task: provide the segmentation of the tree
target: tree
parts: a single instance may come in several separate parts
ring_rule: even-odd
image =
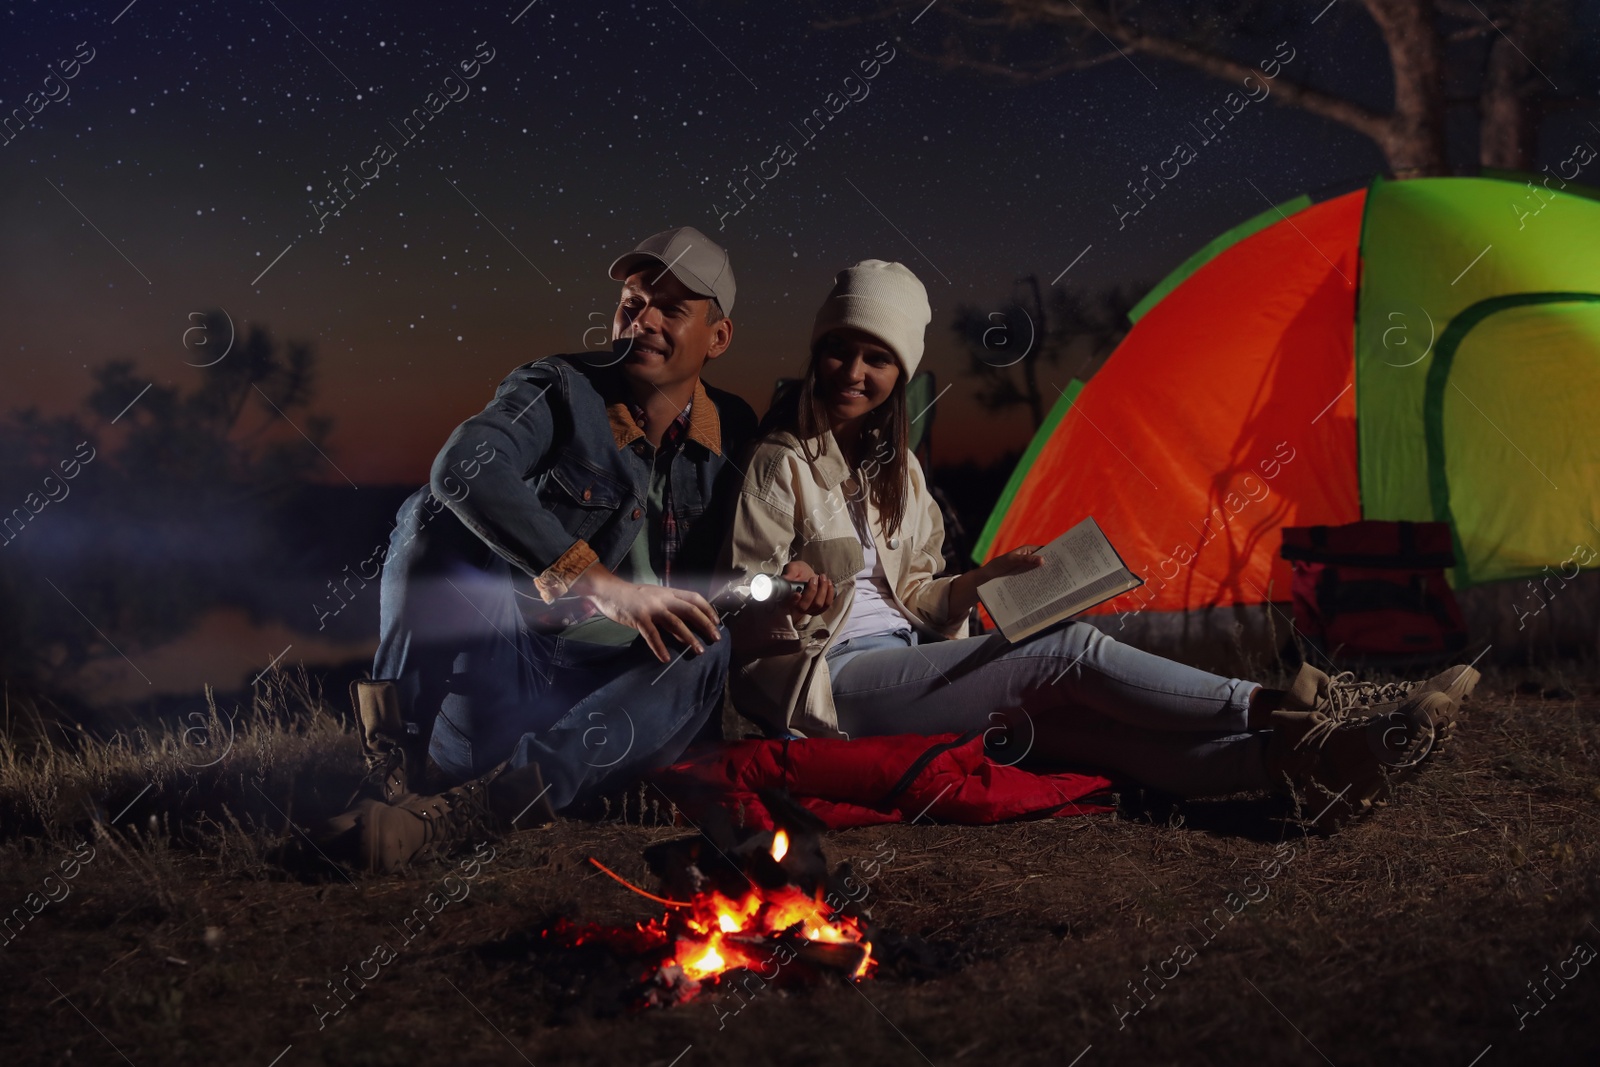
[[[316,354],[307,343],[277,344],[264,326],[240,336],[224,357],[197,365],[198,385],[192,389],[147,383],[130,360],[111,360],[93,371],[94,386],[83,402],[89,416],[42,417],[35,408],[16,412],[0,424],[0,491],[9,510],[0,543],[0,675],[36,690],[59,692],[85,663],[118,651],[130,655],[188,632],[204,611],[235,598],[247,578],[278,562],[263,532],[267,515],[318,473],[332,421],[311,412]],[[225,316],[214,312],[197,328],[213,339],[232,336]],[[306,437],[284,425],[290,419]]]
[[[1488,42],[1482,62],[1481,86],[1475,100],[1469,97],[1456,102],[1477,107],[1479,115],[1479,162],[1482,167],[1533,171],[1539,132],[1544,119],[1555,112],[1594,103],[1575,94],[1560,94],[1548,78],[1571,68],[1576,46],[1570,3],[1545,0],[1493,4],[1493,25],[1465,3],[1439,4],[1469,23],[1456,33],[1456,41],[1480,37]],[[1592,40],[1582,54],[1593,55]]]
[[[1551,77],[1566,72],[1592,80],[1593,68],[1569,72],[1572,57],[1593,55],[1593,40],[1580,48],[1572,0],[1359,0],[1359,5],[1381,37],[1392,76],[1392,101],[1387,110],[1311,85],[1299,71],[1281,71],[1272,79],[1271,98],[1341,125],[1373,141],[1397,179],[1449,174],[1447,106],[1458,105],[1477,109],[1480,165],[1531,170],[1540,123],[1547,114],[1566,108],[1596,106],[1596,96],[1562,91]],[[950,26],[940,51],[905,49],[942,67],[968,69],[1021,84],[1051,79],[1136,55],[1156,57],[1240,86],[1247,77],[1260,85],[1265,72],[1228,46],[1239,37],[1303,36],[1309,25],[1327,17],[1326,30],[1357,5],[1331,3],[1306,20],[1319,6],[1268,0],[1205,0],[1135,4],[1106,0],[945,0],[925,14]],[[827,20],[828,26],[903,16],[927,6],[920,0],[894,0],[879,12]],[[1464,96],[1446,97],[1447,81],[1472,86]]]
[[[1036,274],[1017,280],[1009,302],[999,312],[967,305],[958,306],[951,326],[968,356],[967,373],[980,379],[976,399],[988,411],[1001,412],[1016,406],[1026,407],[1035,429],[1042,425],[1045,413],[1056,399],[1055,391],[1040,386],[1040,363],[1065,368],[1066,377],[1088,378],[1119,343],[1130,327],[1126,316],[1149,285],[1128,285],[1082,293],[1068,288],[1042,287]]]

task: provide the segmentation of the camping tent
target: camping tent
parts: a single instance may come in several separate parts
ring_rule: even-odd
[[[1348,523],[1363,519],[1451,522],[1458,562],[1450,577],[1457,587],[1595,562],[1600,540],[1600,203],[1591,192],[1545,173],[1532,182],[1495,177],[1384,181],[1316,203],[1308,196],[1279,205],[1219,236],[1175,270],[1130,313],[1133,329],[1090,382],[1069,382],[1010,479],[974,551],[980,561],[1024,543],[1044,543],[1090,514],[1147,586],[1102,605],[1097,612],[1185,609],[1289,599],[1290,570],[1278,556],[1283,526]]]

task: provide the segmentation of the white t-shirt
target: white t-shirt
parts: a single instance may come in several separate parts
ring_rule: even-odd
[[[849,500],[849,512],[862,544],[864,565],[855,577],[854,599],[847,621],[837,635],[836,642],[862,637],[884,634],[915,628],[896,603],[865,518],[865,509],[858,500]]]

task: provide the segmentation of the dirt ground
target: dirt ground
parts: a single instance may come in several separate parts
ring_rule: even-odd
[[[902,956],[859,985],[833,978],[787,988],[713,991],[686,1005],[637,1013],[612,1010],[616,978],[603,959],[548,950],[536,930],[557,916],[626,924],[660,910],[594,870],[590,856],[640,885],[652,886],[640,850],[684,830],[635,823],[566,821],[486,845],[468,893],[419,924],[400,926],[471,852],[396,876],[291,875],[270,861],[272,812],[301,821],[333,792],[310,786],[320,759],[348,774],[355,741],[335,728],[302,728],[297,744],[258,736],[200,777],[155,773],[142,796],[133,773],[40,774],[12,749],[0,783],[0,906],[14,917],[0,943],[6,1010],[0,1014],[0,1063],[31,1064],[504,1064],[693,1067],[703,1064],[1319,1064],[1559,1065],[1600,1063],[1600,916],[1600,686],[1490,673],[1473,701],[1455,745],[1374,818],[1331,838],[1303,838],[1271,801],[1192,802],[1161,822],[1106,815],[983,827],[922,825],[859,829],[827,836],[830,860],[885,857],[865,899],[875,923],[927,942],[921,958]],[[381,942],[391,957],[349,1003],[335,1000],[328,984],[365,965]],[[65,815],[81,789],[101,794],[115,831]],[[35,916],[25,903],[33,893],[54,895]],[[217,795],[236,802],[211,824]],[[211,827],[209,834],[181,833],[184,820]]]

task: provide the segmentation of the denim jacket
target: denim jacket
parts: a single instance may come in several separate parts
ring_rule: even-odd
[[[644,435],[630,413],[625,382],[617,369],[586,364],[593,356],[551,356],[516,368],[503,381],[487,407],[458,426],[437,455],[430,476],[431,497],[448,505],[449,516],[411,502],[401,511],[401,523],[432,523],[426,543],[453,542],[458,553],[483,557],[482,545],[525,574],[546,605],[563,596],[580,573],[596,560],[615,571],[645,524],[650,467],[629,445]],[[742,476],[739,467],[757,426],[752,408],[737,396],[699,384],[695,388],[688,435],[671,466],[671,492],[681,540],[673,584],[686,588],[708,587]],[[559,626],[560,616],[550,611],[550,624]],[[539,618],[536,602],[525,613]]]

